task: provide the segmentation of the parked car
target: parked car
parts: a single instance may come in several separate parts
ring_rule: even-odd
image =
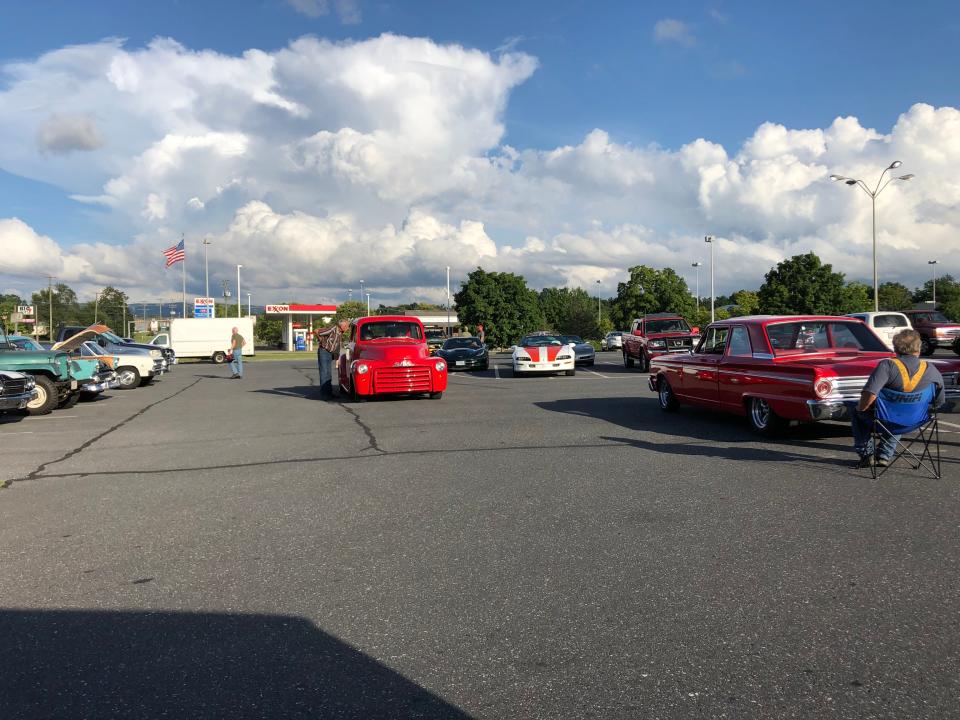
[[[447,338],[446,333],[438,330],[425,331],[430,355],[435,355],[437,352],[443,345]]]
[[[53,349],[69,352],[77,350],[86,343],[91,341],[99,347],[104,356],[116,357],[115,368],[122,389],[128,389],[149,384],[166,371],[167,366],[160,349],[156,348],[144,349],[119,343],[113,343],[107,340],[100,329],[103,326],[92,326],[55,345]]]
[[[478,337],[455,337],[445,341],[440,349],[434,354],[446,361],[448,371],[461,370],[487,370],[489,366],[489,354],[487,346],[481,342]]]
[[[239,332],[247,341],[243,348],[242,355],[246,357],[255,355],[254,341],[254,318],[249,316],[242,318],[176,318],[172,320],[169,329],[154,336],[149,343],[151,347],[174,351],[176,358],[192,357],[208,359],[217,364],[226,362],[226,350],[230,347],[231,329],[236,326]]]
[[[622,336],[622,354],[625,367],[630,368],[637,364],[641,373],[649,370],[651,359],[663,354],[690,351],[699,337],[698,328],[691,328],[684,318],[679,315],[670,313],[650,314],[632,321],[630,332]]]
[[[167,368],[171,368],[176,362],[176,352],[171,348],[159,347],[143,343],[131,343],[111,331],[109,327],[99,324],[86,327],[76,326],[66,326],[59,328],[56,337],[57,344],[74,336],[83,331],[91,331],[93,335],[92,339],[103,347],[120,345],[130,348],[135,348],[148,351],[153,350],[161,352],[161,356],[166,362]]]
[[[42,351],[46,349],[38,340],[27,336],[15,335],[7,335],[7,342],[16,349],[34,351]]]
[[[575,375],[575,352],[572,345],[564,343],[559,336],[545,333],[538,333],[523,337],[517,345],[513,348],[512,355],[513,372],[515,376],[544,373],[563,374],[570,376]]]
[[[35,378],[29,374],[12,371],[0,370],[0,412],[6,412],[25,409],[28,405],[37,395]]]
[[[910,321],[903,313],[883,311],[885,312],[872,312],[852,313],[847,316],[861,320],[877,334],[889,349],[893,349],[892,341],[894,336],[901,331],[912,327]]]
[[[622,337],[623,333],[620,331],[613,331],[606,334],[604,338],[601,339],[601,350],[610,351],[616,349],[622,349],[623,345]]]
[[[96,364],[73,362],[67,353],[48,350],[27,350],[17,349],[7,341],[7,336],[0,326],[0,371],[13,371],[31,375],[35,382],[35,395],[27,404],[25,409],[32,415],[44,415],[59,407],[68,406],[76,402],[81,381],[90,379],[94,375]]]
[[[760,316],[734,318],[710,324],[692,353],[658,356],[651,362],[649,388],[658,393],[661,409],[671,412],[683,404],[696,405],[723,412],[746,416],[752,429],[760,435],[776,434],[792,421],[805,422],[848,418],[848,405],[858,400],[869,375],[881,360],[893,356],[881,339],[860,321],[847,317],[815,316]],[[945,379],[947,397],[960,397],[960,361],[939,361],[933,361]]]
[[[960,355],[960,323],[955,323],[951,321],[941,312],[933,310],[912,310],[904,312],[921,337],[921,354],[925,356],[932,355],[938,347],[952,348],[956,354]]]
[[[95,361],[100,365],[95,378],[80,386],[80,400],[86,401],[91,400],[101,393],[107,390],[121,388],[122,384],[120,377],[114,368],[119,366],[119,356],[103,355],[103,351],[95,342],[87,341],[71,353],[74,358],[79,357],[89,361]]]
[[[423,326],[419,319],[411,316],[374,316],[356,319],[350,324],[348,340],[343,344],[337,366],[340,391],[356,400],[376,395],[427,394],[433,399],[440,399],[447,385],[447,364],[445,360],[430,356]]]
[[[575,364],[579,364],[591,366],[595,364],[596,351],[592,344],[585,342],[578,335],[561,335],[560,338],[563,343],[573,345],[575,356]]]

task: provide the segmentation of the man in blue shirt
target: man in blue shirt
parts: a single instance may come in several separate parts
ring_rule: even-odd
[[[892,340],[897,357],[882,360],[870,376],[861,394],[860,400],[855,410],[851,412],[851,422],[854,439],[854,447],[859,457],[856,468],[866,468],[875,464],[882,467],[888,465],[894,453],[899,436],[881,435],[878,449],[873,447],[872,431],[874,426],[873,406],[879,393],[886,388],[903,392],[919,392],[934,384],[938,388],[934,404],[937,408],[944,403],[944,379],[935,366],[920,359],[921,337],[914,329],[906,329],[896,334]]]

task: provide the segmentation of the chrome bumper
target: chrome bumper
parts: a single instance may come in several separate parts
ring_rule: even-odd
[[[0,395],[0,411],[24,409],[28,403],[37,397],[37,392],[35,388],[30,391],[12,395]]]
[[[850,415],[850,409],[856,405],[857,400],[824,400],[816,401],[811,399],[806,402],[811,419],[815,421],[830,420],[838,420],[849,419]]]
[[[119,388],[121,385],[120,381],[116,373],[111,373],[111,376],[104,378],[99,378],[98,381],[85,384],[80,388],[81,391],[89,393],[99,393],[107,390]]]

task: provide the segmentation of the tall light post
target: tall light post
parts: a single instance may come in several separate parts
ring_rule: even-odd
[[[366,293],[367,315],[369,317],[371,313],[370,308],[370,297],[371,297],[370,293]]]
[[[361,279],[359,282],[360,286],[360,300],[362,303],[364,296],[364,280]]]
[[[213,243],[207,238],[203,238],[201,242],[202,242],[204,253],[205,281],[205,297],[209,297],[209,277],[208,266],[207,247]]]
[[[933,308],[936,309],[936,265],[938,264],[938,260],[931,260],[927,263],[932,266],[933,273],[932,282],[932,294]]]
[[[352,288],[348,288],[348,302],[351,302],[352,300],[352,296],[353,290]]]
[[[241,316],[241,295],[240,274],[240,270],[243,266],[239,264],[235,267],[237,267],[237,317],[240,318]]]
[[[872,206],[873,269],[874,311],[879,311],[878,276],[876,226],[876,197],[892,182],[896,180],[906,181],[914,178],[915,174],[907,174],[895,177],[890,177],[884,184],[883,179],[887,172],[899,168],[903,163],[898,160],[891,163],[881,174],[875,187],[872,191],[864,181],[835,174],[829,175],[832,181],[842,181],[849,186],[858,186],[871,198]]]
[[[450,267],[446,265],[446,300],[447,320],[446,335],[448,338],[451,334],[450,321]]]
[[[94,324],[96,324],[98,320],[98,313],[99,299],[101,292],[98,290],[95,295],[95,313]]]
[[[252,315],[251,308],[251,295],[253,295],[249,292],[247,293],[248,303],[248,317]]]
[[[702,265],[702,262],[696,261],[690,265],[696,269],[696,304],[697,312],[699,313],[700,288],[699,285],[699,269]]]
[[[711,297],[710,301],[711,319],[712,324],[715,320],[715,288],[714,284],[715,272],[714,251],[715,243],[715,238],[711,235],[707,235],[704,239],[710,246],[710,291]]]

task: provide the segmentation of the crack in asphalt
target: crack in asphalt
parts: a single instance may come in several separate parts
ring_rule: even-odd
[[[361,453],[371,450],[384,455],[388,453],[379,446],[376,436],[372,429],[360,416],[356,411],[340,402],[338,407],[348,413],[365,434],[368,440],[368,446],[360,450]],[[316,387],[314,379],[312,375],[304,372],[305,368],[295,367],[294,369],[307,379],[311,387]]]
[[[130,416],[86,441],[57,459],[43,463],[23,478],[14,479],[10,482],[20,482],[37,479],[47,467],[70,459],[83,451],[101,439],[124,426],[131,421],[142,415],[150,409],[185,392],[200,382],[204,378],[197,378],[194,382],[167,396],[145,406]],[[42,477],[62,477],[82,475],[76,472],[63,475],[42,475]]]

